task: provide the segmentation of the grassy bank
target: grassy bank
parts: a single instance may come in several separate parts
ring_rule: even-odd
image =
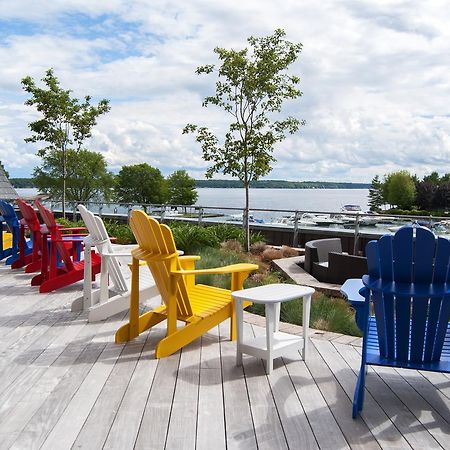
[[[177,247],[187,254],[198,254],[202,258],[196,263],[196,268],[205,268],[216,267],[243,262],[257,263],[260,269],[245,281],[244,288],[253,287],[273,283],[288,283],[293,281],[285,279],[281,273],[271,270],[271,260],[285,256],[292,256],[289,252],[289,248],[279,251],[267,246],[262,241],[262,236],[256,233],[251,236],[251,253],[242,252],[243,233],[241,229],[225,224],[206,227],[175,222],[170,224]],[[345,300],[338,298],[331,298],[322,294],[316,293],[312,298],[310,324],[312,328],[357,336],[362,335],[354,322],[354,312]],[[111,221],[105,221],[106,228],[110,236],[114,236],[118,244],[131,244],[136,242],[130,228],[126,225]],[[302,300],[295,300],[281,304],[281,320],[285,322],[302,325]],[[230,285],[230,275],[208,275],[197,276],[197,282],[200,283],[228,289]],[[247,311],[264,316],[264,306],[254,304]],[[82,222],[73,223],[66,220],[57,220],[67,226],[84,226]]]

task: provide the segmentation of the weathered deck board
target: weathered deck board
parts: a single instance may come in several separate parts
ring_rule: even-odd
[[[71,313],[70,302],[81,294],[81,283],[55,293],[41,295],[29,285],[30,276],[0,265],[0,449],[67,449],[71,448],[144,449],[269,449],[419,448],[450,448],[450,380],[446,375],[379,368],[369,369],[365,406],[359,420],[351,420],[351,401],[360,361],[360,350],[353,345],[358,339],[326,332],[312,341],[306,363],[296,351],[275,361],[273,374],[267,376],[261,360],[245,355],[243,368],[235,366],[236,346],[229,339],[229,320],[213,329],[206,335],[170,357],[160,360],[154,358],[155,347],[166,331],[163,323],[131,342],[120,345],[114,344],[114,334],[127,315],[123,313],[104,322],[87,324],[86,313]],[[246,324],[244,332],[258,334],[265,331],[257,325]],[[289,331],[299,332],[299,328],[290,325]]]
[[[105,449],[124,448],[133,448],[138,434],[148,397],[153,384],[158,363],[154,356],[155,343],[164,336],[163,329],[159,326],[148,335],[149,337],[145,344],[135,370],[131,379],[119,410],[118,410],[104,446]],[[154,389],[158,389],[157,385]]]
[[[97,398],[93,407],[86,410],[88,416],[85,421],[80,421],[78,430],[72,425],[71,435],[75,435],[76,440],[74,444],[75,448],[97,449],[102,447],[107,438],[111,427],[137,363],[135,356],[140,355],[145,343],[141,335],[136,341],[127,343],[112,369]],[[67,442],[66,448],[71,448],[73,441],[73,436],[71,439],[67,433],[67,436],[62,442]],[[53,441],[56,445],[58,436],[54,436]],[[64,424],[58,424],[63,432]],[[65,447],[59,443],[60,449]],[[95,391],[90,394],[95,396]],[[51,448],[50,444],[45,446]]]
[[[249,398],[258,447],[261,449],[283,449],[288,448],[286,440],[272,393],[265,371],[265,367],[261,360],[250,356],[244,355],[243,360],[244,370]],[[249,336],[253,336],[253,330],[251,324],[244,324],[244,337]]]
[[[136,442],[136,449],[160,449],[165,448],[166,439],[173,399],[180,357],[180,352],[159,361],[152,386],[144,412]]]
[[[429,434],[423,426],[417,420],[389,387],[383,381],[374,370],[375,366],[370,366],[368,370],[368,375],[366,378],[366,386],[367,390],[376,400],[388,417],[392,419],[392,423],[400,432],[409,445],[415,448],[436,448],[436,442]],[[340,348],[341,354],[345,351],[346,359],[355,372],[359,369],[360,362],[359,353],[355,348]],[[386,421],[381,421],[383,427],[386,427]],[[404,445],[401,441],[398,445]],[[401,410],[401,414],[397,413]]]
[[[366,423],[379,445],[385,448],[395,447],[398,448],[409,448],[409,446],[395,426],[389,423],[389,418],[383,410],[374,399],[370,392],[366,392],[365,401],[366,406],[363,410],[361,416],[362,420]],[[336,344],[335,341],[329,342],[322,341],[314,343],[331,370],[345,391],[351,401],[353,398],[354,388],[356,381],[356,375],[348,365],[346,360],[336,352],[335,347],[339,349],[348,349],[354,354],[354,350],[351,346],[340,344]]]
[[[228,449],[245,449],[252,450],[257,448],[256,439],[250,405],[246,382],[242,366],[240,367],[236,366],[236,349],[235,344],[229,340],[229,320],[219,325],[223,388],[226,431],[226,443]],[[235,413],[239,410],[239,414]]]
[[[210,333],[202,337],[201,342],[202,346],[201,355],[198,406],[197,433],[196,448],[200,450],[207,450],[213,448],[216,450],[226,450],[226,438],[225,431],[224,410],[220,351],[219,340],[218,327],[215,327]]]
[[[274,368],[276,368],[268,378],[269,383],[285,435],[287,443],[290,448],[304,448],[313,449],[318,448],[314,435],[310,427],[303,407],[295,391],[283,360],[280,358],[274,361]],[[256,336],[264,334],[265,330],[259,327],[253,326],[253,331]],[[293,361],[299,361],[301,357],[299,352],[292,352]]]
[[[167,435],[166,448],[170,449],[175,448],[179,448],[194,449],[196,441],[197,421],[200,369],[201,341],[202,340],[198,339],[185,347],[181,354],[176,386],[173,400],[169,426]],[[164,389],[164,385],[160,387]]]
[[[309,348],[309,353],[306,363],[314,379],[337,423],[341,431],[348,443],[352,448],[378,448],[375,439],[367,426],[361,419],[353,420],[350,413],[351,409],[351,401],[338,381],[314,345],[319,344],[321,340],[316,340]]]

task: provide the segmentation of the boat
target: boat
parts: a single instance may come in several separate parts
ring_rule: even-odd
[[[238,222],[242,223],[243,221],[243,213],[239,214],[230,215],[226,220],[232,222]],[[264,223],[264,221],[263,219],[255,218],[253,214],[251,213],[249,213],[249,223]]]
[[[312,221],[319,226],[344,225],[345,221],[343,219],[341,215],[326,214],[304,213],[301,217],[302,220]]]
[[[360,205],[352,204],[346,204],[341,207],[341,211],[344,212],[361,212],[362,210],[362,209]]]

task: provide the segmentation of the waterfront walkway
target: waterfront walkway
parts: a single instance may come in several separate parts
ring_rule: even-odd
[[[122,314],[100,323],[86,324],[86,313],[70,313],[71,300],[81,295],[81,283],[51,294],[38,294],[29,284],[30,276],[1,265],[0,273],[0,448],[31,449],[109,448],[120,449],[272,449],[414,448],[419,449],[450,448],[450,377],[443,374],[379,368],[369,370],[366,386],[368,391],[362,417],[355,421],[351,417],[351,402],[359,360],[360,339],[332,333],[314,332],[306,364],[296,352],[287,358],[275,360],[275,372],[266,377],[261,360],[245,356],[243,369],[235,366],[235,343],[229,341],[229,326],[225,323],[171,357],[159,360],[154,359],[155,345],[164,332],[161,327],[124,345],[114,345],[114,333],[127,316]],[[261,334],[261,317],[247,315],[245,333]],[[301,333],[301,327],[284,325],[289,332]]]

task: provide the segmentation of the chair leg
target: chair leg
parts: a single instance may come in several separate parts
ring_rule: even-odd
[[[166,315],[154,311],[150,311],[138,317],[138,322],[134,326],[129,322],[125,324],[118,329],[115,334],[115,343],[121,343],[126,342],[131,340],[138,336],[139,334],[166,319]]]
[[[360,412],[362,411],[363,407],[364,399],[365,385],[365,381],[367,366],[362,362],[358,377],[355,389],[353,404],[352,417],[355,419]]]
[[[230,312],[228,308],[222,308],[222,309],[207,317],[187,324],[171,334],[162,339],[156,347],[156,358],[160,358],[168,356],[172,354],[183,347],[204,334],[213,327],[230,317]]]

